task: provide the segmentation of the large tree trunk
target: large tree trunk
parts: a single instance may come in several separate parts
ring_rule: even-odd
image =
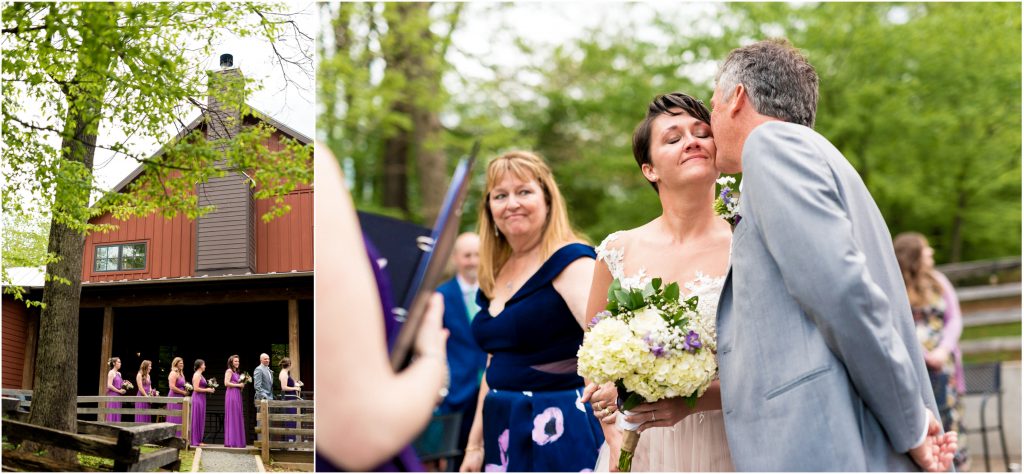
[[[436,219],[443,201],[448,180],[447,163],[442,146],[441,135],[442,129],[437,112],[422,109],[417,111],[413,114],[416,165],[421,197],[421,209],[425,224],[432,225]]]
[[[411,137],[411,131],[400,129],[384,140],[383,155],[380,160],[382,179],[382,199],[381,204],[386,207],[399,208],[407,218],[411,217],[410,211],[408,185],[408,170],[407,161],[410,155]],[[393,106],[394,113],[409,115],[410,109],[405,102],[401,101]]]
[[[448,15],[449,26],[447,37],[440,38],[431,31],[430,3],[418,2],[396,3],[389,17],[389,34],[393,35],[394,55],[387,65],[404,78],[403,90],[395,104],[395,110],[407,114],[411,123],[411,133],[401,140],[411,140],[412,144],[405,144],[406,159],[411,159],[415,162],[420,202],[420,209],[424,224],[429,225],[436,221],[448,182],[447,160],[443,148],[442,134],[443,130],[439,118],[440,98],[443,93],[441,83],[446,53],[462,7],[457,4]]]
[[[61,163],[62,179],[57,181],[48,249],[59,257],[58,261],[49,265],[42,299],[44,306],[41,312],[32,408],[29,420],[32,424],[72,432],[76,432],[76,397],[78,374],[79,309],[81,286],[82,264],[85,236],[80,229],[86,222],[96,141],[106,88],[105,75],[113,61],[113,44],[103,44],[101,35],[86,34],[79,49],[75,80],[65,88],[68,100],[68,110],[62,134]],[[110,13],[111,4],[95,4],[91,7],[82,6],[82,31],[110,31],[117,16]],[[74,461],[75,453],[53,448],[48,455],[67,461]],[[56,216],[80,221],[78,230]]]

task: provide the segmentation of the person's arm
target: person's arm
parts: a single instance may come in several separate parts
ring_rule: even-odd
[[[590,319],[594,315],[587,316],[587,308],[590,295],[591,282],[594,274],[594,259],[587,257],[582,257],[577,259],[564,268],[560,274],[552,281],[552,285],[563,299],[581,328],[587,330]]]
[[[279,372],[279,380],[281,387],[282,392],[293,391],[297,392],[301,390],[298,386],[290,387],[287,384],[288,373],[283,370]]]
[[[641,433],[652,427],[669,427],[673,426],[690,414],[722,409],[720,384],[719,380],[714,380],[708,387],[704,394],[698,399],[696,405],[691,409],[683,398],[666,398],[653,403],[643,403],[630,410],[631,415],[625,419],[631,423],[637,423],[641,425],[638,429]]]
[[[489,367],[491,356],[489,353],[481,382],[477,403],[466,446],[464,450],[464,454],[463,461],[459,469],[460,472],[483,472],[484,454],[483,425],[482,413],[484,401],[489,390],[486,380],[486,372]]]
[[[760,156],[744,164],[744,222],[755,227],[778,267],[786,288],[817,327],[829,348],[844,365],[854,387],[876,417],[896,452],[908,452],[929,442],[924,436],[934,415],[927,407],[918,386],[918,376],[909,350],[895,329],[889,297],[871,277],[866,264],[867,257],[854,238],[853,225],[838,195],[838,185],[820,150],[799,129],[769,125],[772,129],[750,134],[744,146]]]
[[[943,299],[945,304],[944,325],[942,335],[942,339],[939,346],[946,350],[946,353],[952,353],[956,348],[962,334],[963,327],[962,314],[958,298],[954,287],[945,275],[937,271],[933,271],[934,276],[941,286]]]
[[[609,448],[610,460],[610,468],[616,471],[621,443],[621,432],[615,424],[617,392],[612,383],[600,387],[586,379],[587,384],[581,402],[591,402],[595,417],[602,421],[601,428]],[[590,287],[585,312],[585,316],[592,319],[596,314],[606,309],[608,303],[607,294],[613,278],[605,261],[594,262]],[[585,328],[589,328],[589,321]]]
[[[180,389],[176,386],[176,382],[177,378],[181,376],[178,372],[170,372],[168,379],[169,385],[169,389],[175,393],[180,394],[184,396],[187,395],[187,390]]]
[[[257,396],[262,397],[265,391],[264,385],[265,385],[263,372],[260,368],[261,366],[254,370],[254,388],[256,392]]]
[[[107,380],[107,386],[108,390],[112,390],[121,393],[121,388],[114,386],[114,381],[116,374],[115,370],[111,369],[108,373]]]
[[[144,378],[141,372],[138,372],[136,376],[136,384],[137,392],[143,396],[151,396],[144,390],[144,386],[143,384]]]
[[[235,383],[231,382],[234,371],[231,369],[227,369],[224,375],[224,383],[226,387],[241,388],[245,385],[239,383]]]
[[[321,378],[320,392],[335,394],[318,404],[318,420],[327,420],[318,426],[318,442],[324,447],[317,451],[342,469],[354,471],[370,470],[397,453],[416,438],[428,423],[445,382],[447,370],[446,345],[447,334],[441,327],[443,304],[438,294],[432,298],[416,341],[417,358],[404,370],[396,374],[389,363],[382,309],[351,199],[345,189],[340,166],[328,150],[318,147],[315,152],[317,198],[315,202],[317,255],[315,263],[317,297],[314,304],[317,315],[316,362],[345,376]]]

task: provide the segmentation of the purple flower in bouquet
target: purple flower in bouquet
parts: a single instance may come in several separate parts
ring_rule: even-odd
[[[690,330],[687,335],[684,341],[684,349],[692,353],[703,346],[700,340],[700,336],[692,330]]]
[[[605,310],[598,313],[591,319],[588,325],[589,328],[593,328],[595,326],[603,319],[613,315],[609,311]]]

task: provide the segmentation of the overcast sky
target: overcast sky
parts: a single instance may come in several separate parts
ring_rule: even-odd
[[[313,137],[315,126],[315,114],[314,109],[315,91],[313,78],[291,71],[291,79],[299,82],[304,91],[292,84],[286,86],[280,67],[272,62],[274,55],[269,43],[264,40],[242,39],[235,37],[222,37],[214,43],[213,54],[203,62],[207,70],[218,70],[220,54],[228,53],[234,56],[234,66],[239,67],[246,77],[262,81],[262,89],[251,95],[248,101],[249,105],[267,114],[308,137]],[[102,189],[110,189],[140,165],[136,161],[122,155],[116,156],[108,150],[97,149],[95,160],[95,184]],[[316,7],[314,3],[307,1],[287,3],[291,11],[301,13],[294,18],[302,31],[314,38],[317,32]],[[135,143],[135,153],[147,156],[157,151],[162,144],[150,141]],[[107,139],[121,136],[120,131],[107,129]],[[186,124],[198,116],[198,110],[181,119]]]

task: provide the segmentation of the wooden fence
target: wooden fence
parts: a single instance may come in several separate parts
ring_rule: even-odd
[[[126,472],[150,471],[156,469],[176,471],[180,468],[180,450],[188,445],[174,435],[179,425],[168,423],[156,423],[129,427],[115,426],[104,423],[81,420],[77,421],[77,433],[72,433],[38,426],[27,423],[28,413],[15,408],[4,412],[7,416],[2,422],[2,432],[7,441],[17,446],[24,442],[35,442],[43,449],[63,448],[112,461],[111,467],[105,465],[91,469]],[[62,461],[15,449],[4,449],[1,468],[5,471],[81,471],[84,467],[76,463]],[[161,446],[152,452],[142,453],[141,448],[143,444]],[[17,405],[4,403],[7,408]]]
[[[185,440],[187,447],[190,435],[191,397],[167,397],[103,396],[77,396],[76,401],[76,407],[77,418],[81,421],[89,421],[93,418],[100,423],[122,427],[148,426],[154,423],[141,423],[135,422],[135,415],[149,415],[155,423],[161,420],[156,417],[181,416],[181,424],[174,424],[181,432],[181,438]],[[2,393],[4,397],[15,398],[19,400],[19,408],[26,411],[31,409],[32,390],[3,389]],[[114,422],[105,420],[108,414],[120,414],[125,421]],[[151,408],[137,408],[136,403],[149,403]],[[108,408],[108,403],[121,403],[121,408]],[[171,404],[181,404],[181,409],[170,409],[166,407]]]
[[[314,402],[310,400],[261,400],[256,402],[258,413],[256,427],[257,439],[254,444],[261,452],[261,457],[265,463],[270,463],[270,450],[287,450],[313,453],[314,447]]]

